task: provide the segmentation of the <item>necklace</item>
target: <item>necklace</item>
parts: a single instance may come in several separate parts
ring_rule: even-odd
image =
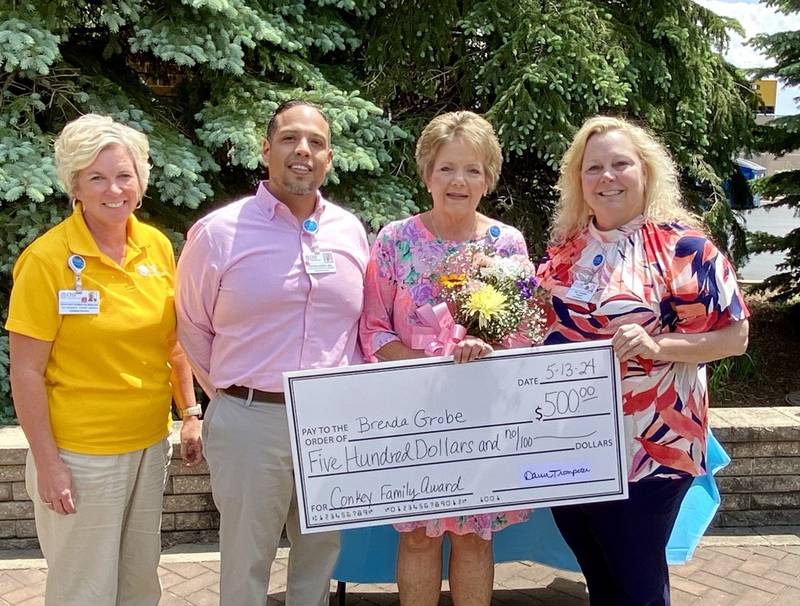
[[[460,241],[472,241],[475,237],[475,233],[477,226],[477,213],[473,213],[473,220],[470,229],[466,238],[460,238],[454,239]],[[444,240],[441,236],[438,228],[436,224],[435,216],[432,209],[429,213],[434,234],[439,242],[443,242]]]

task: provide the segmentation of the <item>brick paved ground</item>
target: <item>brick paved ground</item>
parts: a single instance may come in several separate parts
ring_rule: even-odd
[[[797,606],[800,602],[800,529],[786,529],[781,535],[750,534],[739,536],[714,536],[705,538],[690,564],[672,567],[673,605],[678,606],[760,606]],[[581,575],[564,572],[536,564],[518,562],[497,565],[493,604],[500,606],[577,606],[587,604]],[[190,552],[190,546],[183,546],[183,551],[163,555],[160,571],[164,592],[160,606],[214,606],[218,604],[218,553],[211,551]],[[35,606],[43,604],[45,572],[43,560],[23,559],[31,555],[19,552],[0,553],[0,606]],[[399,604],[395,586],[349,584],[347,606],[387,606]],[[282,549],[273,567],[269,606],[283,606],[287,551]],[[449,596],[445,593],[441,605],[451,606]]]

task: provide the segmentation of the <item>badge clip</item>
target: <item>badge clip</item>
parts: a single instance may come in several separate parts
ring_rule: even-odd
[[[81,292],[82,288],[81,272],[85,269],[86,263],[82,256],[75,254],[68,256],[67,264],[69,268],[73,272],[75,280],[75,289],[77,292]]]

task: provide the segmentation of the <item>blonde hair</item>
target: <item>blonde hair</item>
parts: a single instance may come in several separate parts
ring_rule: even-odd
[[[617,131],[626,136],[634,146],[643,165],[645,176],[645,197],[644,216],[646,221],[659,224],[677,222],[694,227],[701,227],[701,221],[682,206],[677,168],[665,147],[648,131],[624,119],[605,116],[596,116],[587,120],[578,131],[562,159],[557,187],[560,194],[551,230],[551,240],[556,243],[564,241],[587,225],[591,216],[591,210],[585,201],[581,183],[581,172],[584,152],[589,139],[594,135]]]
[[[54,143],[55,166],[63,189],[70,198],[74,199],[74,193],[79,172],[91,165],[102,151],[112,145],[120,145],[126,150],[132,159],[138,180],[140,201],[146,189],[150,174],[149,155],[149,144],[146,136],[137,130],[118,122],[107,116],[91,113],[82,116],[66,124]]]
[[[472,147],[481,158],[485,173],[489,192],[493,191],[499,179],[502,163],[502,152],[493,127],[485,118],[471,111],[456,111],[442,114],[433,118],[423,130],[417,142],[415,158],[419,175],[425,181],[430,175],[436,156],[443,145],[459,138]]]

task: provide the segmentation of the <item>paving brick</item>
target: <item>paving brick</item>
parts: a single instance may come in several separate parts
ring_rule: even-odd
[[[752,588],[750,588],[742,594],[738,595],[736,600],[732,602],[732,606],[767,606],[776,596],[775,594]]]
[[[734,582],[726,578],[711,574],[704,571],[700,571],[694,575],[694,580],[697,582],[728,593],[739,595],[743,594],[748,588],[747,586]]]
[[[739,476],[749,476],[754,475],[753,468],[754,458],[750,457],[733,457],[729,465],[719,471],[717,475],[718,477]]]
[[[796,476],[800,474],[800,455],[793,457],[783,457],[755,458],[751,460],[752,464],[752,475],[794,475]]]
[[[163,593],[160,601],[159,602],[159,606],[193,606],[190,602],[168,591]]]
[[[686,565],[671,567],[673,606],[784,606],[800,604],[800,536],[795,541],[796,545],[769,545],[764,537],[745,537],[738,546],[733,544],[717,545],[708,540],[697,550],[695,559]],[[565,572],[531,562],[510,562],[498,564],[493,602],[494,606],[586,606],[588,601],[580,573]],[[219,560],[197,562],[187,553],[187,561],[170,561],[162,563],[159,569],[163,590],[160,606],[218,606]],[[41,569],[2,570],[2,555],[0,555],[0,606],[31,606],[42,603],[45,574]],[[348,584],[348,606],[399,606],[395,584],[354,584]],[[271,570],[269,605],[284,606],[287,559],[276,559]],[[452,605],[447,583],[443,583],[444,591],[439,606]]]
[[[800,509],[789,509],[785,510],[731,511],[723,511],[718,513],[717,524],[718,527],[746,527],[795,526],[800,525]]]
[[[181,512],[204,511],[216,511],[210,494],[192,494],[190,495],[165,495],[164,500],[164,512]],[[4,505],[0,502],[0,508]]]
[[[32,585],[25,585],[18,589],[2,595],[3,599],[12,604],[17,605],[32,599],[43,595],[44,591],[44,585],[30,584]]]
[[[755,545],[749,550],[753,553],[765,556],[774,560],[781,560],[785,558],[787,554],[786,550],[780,547],[776,547],[765,545]]]
[[[10,501],[0,503],[0,520],[33,519],[33,504],[30,502],[18,502]]]
[[[785,586],[784,591],[788,591],[788,588],[792,588],[800,590],[800,577],[776,570],[768,570],[763,573],[764,577]]]
[[[31,501],[30,497],[27,492],[24,480],[19,482],[13,482],[11,486],[12,488],[12,497],[14,501]]]
[[[171,477],[195,475],[209,475],[209,470],[206,463],[204,462],[196,466],[188,467],[179,459],[173,459],[170,463],[168,470]]]
[[[751,574],[760,575],[764,575],[772,571],[776,564],[776,559],[758,553],[754,553],[738,568],[742,571]]]
[[[215,593],[207,589],[203,589],[190,594],[185,599],[195,606],[218,606],[219,602],[219,596]]]
[[[752,588],[774,595],[778,594],[784,589],[783,584],[777,584],[776,582],[762,576],[756,575],[738,570],[733,570],[728,577],[729,579],[735,581]]]
[[[188,596],[196,592],[199,592],[214,584],[218,584],[220,578],[216,574],[202,567],[199,567],[204,571],[199,574],[176,584],[171,587],[170,591],[177,595]]]
[[[193,578],[208,571],[202,564],[193,562],[171,562],[169,563],[162,563],[160,568],[162,568],[179,575],[184,579],[188,579]]]
[[[162,532],[175,530],[175,513],[163,513],[162,516],[161,528]]]
[[[738,458],[757,457],[781,457],[800,456],[800,442],[790,441],[769,441],[767,442],[732,442],[725,445],[726,450],[732,459]]]
[[[792,554],[789,554],[778,563],[776,567],[778,571],[793,575],[800,577],[800,556]]]
[[[728,511],[749,510],[751,507],[751,499],[752,495],[748,493],[729,493],[721,495],[720,511]]]
[[[173,478],[173,488],[174,494],[199,494],[210,493],[211,489],[210,484],[210,476],[204,475],[189,475],[187,476],[177,476]]]
[[[769,606],[797,606],[800,602],[800,590],[796,589],[789,589],[779,596],[776,596],[769,604]]]
[[[24,465],[0,465],[0,482],[5,482],[24,481],[25,477],[25,469]]]
[[[718,477],[718,484],[720,491],[724,493],[747,493],[751,494],[763,492],[790,492],[800,490],[800,475],[760,475],[756,476]]]
[[[7,446],[1,442],[3,442],[2,438],[0,438],[0,465],[24,465],[26,461],[27,447],[16,448]],[[16,432],[18,431],[21,436],[21,429],[14,427],[2,427],[3,432],[11,431],[12,432]]]
[[[792,492],[764,493],[757,493],[750,495],[750,507],[757,510],[768,509],[800,509],[800,491]],[[744,495],[735,495],[738,496],[746,496]]]
[[[701,596],[705,594],[709,591],[709,587],[705,585],[687,578],[682,578],[671,573],[670,579],[671,589],[678,589],[687,594],[694,596]]]
[[[734,557],[725,553],[719,553],[718,555],[704,564],[702,571],[720,577],[727,577],[740,566],[742,565],[743,560],[737,557]]]
[[[192,530],[211,529],[219,527],[219,514],[215,512],[184,512],[184,513],[174,513],[175,519],[174,526],[175,530]]]
[[[37,533],[36,528],[34,520],[17,520],[15,523],[15,533],[17,537],[22,538],[37,538]]]
[[[0,484],[0,501],[9,501],[13,499],[12,485],[13,483],[5,482]]]
[[[18,580],[12,577],[5,571],[0,574],[0,596],[20,588],[24,586],[24,583],[22,583]]]

